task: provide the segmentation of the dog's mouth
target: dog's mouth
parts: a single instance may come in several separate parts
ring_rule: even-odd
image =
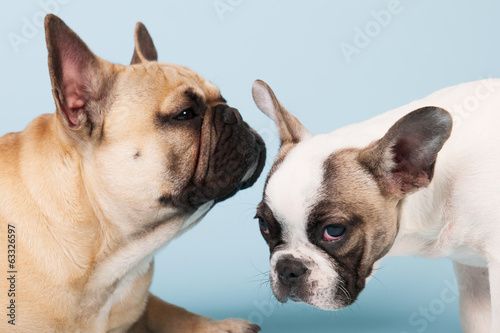
[[[273,293],[277,300],[281,303],[286,303],[290,300],[297,303],[307,303],[307,297],[310,292],[305,284],[299,284],[292,286],[286,285],[280,282],[276,283],[271,282],[273,286],[272,289]]]
[[[292,256],[282,256],[281,259],[276,261],[271,267],[271,288],[276,299],[281,303],[285,303],[289,300],[294,302],[305,303],[324,310],[337,310],[351,305],[356,300],[356,295],[353,295],[345,281],[341,276],[330,271],[326,272],[322,271],[312,262],[304,262],[297,260]]]
[[[315,285],[314,283],[308,286],[286,290],[280,288],[274,289],[273,287],[273,292],[277,300],[281,303],[285,303],[289,300],[296,303],[304,303],[325,310],[337,310],[351,305],[353,301],[341,296],[342,292],[334,287],[329,290],[315,290]]]
[[[262,138],[250,128],[248,128],[254,132],[256,142],[259,151],[258,158],[252,167],[247,173],[243,179],[240,189],[245,189],[253,186],[259,177],[265,165],[266,157],[266,149],[265,144]]]

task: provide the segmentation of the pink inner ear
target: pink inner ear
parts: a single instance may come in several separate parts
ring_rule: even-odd
[[[66,104],[62,106],[62,110],[66,117],[70,126],[74,128],[79,127],[81,122],[80,115],[84,111],[85,101],[78,93],[72,93],[65,98]]]
[[[408,159],[413,148],[410,141],[406,140],[400,140],[392,149],[395,165],[392,170],[391,181],[389,185],[391,192],[395,190],[404,194],[409,193],[421,187],[427,186],[430,182],[428,171],[428,166],[424,166],[417,163],[422,162],[418,160],[412,162]]]
[[[86,86],[85,79],[82,73],[85,71],[85,67],[88,66],[88,60],[82,52],[76,52],[76,50],[70,47],[74,45],[68,45],[64,42],[66,48],[62,50],[61,54],[62,80],[62,90],[64,97],[64,103],[61,103],[63,113],[64,113],[71,127],[79,127],[81,123],[80,113],[84,112],[84,107],[86,103],[86,95],[85,90]]]

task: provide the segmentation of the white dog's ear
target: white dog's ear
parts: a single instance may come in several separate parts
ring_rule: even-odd
[[[157,51],[155,47],[152,39],[148,31],[144,25],[140,21],[136,24],[134,40],[135,38],[135,48],[132,59],[130,64],[134,64],[143,63],[149,61],[157,61],[158,59]]]
[[[105,104],[108,102],[109,91],[112,85],[112,65],[94,55],[84,42],[57,16],[50,14],[45,19],[46,44],[47,42],[49,72],[58,113],[69,128],[87,136],[97,133],[103,122]]]
[[[305,128],[295,117],[284,108],[278,100],[270,87],[263,80],[256,80],[253,85],[252,90],[253,98],[258,108],[275,122],[278,128],[280,138],[282,145],[290,143],[295,144],[303,140],[312,136],[312,133]]]
[[[388,131],[383,138],[373,143],[361,152],[359,156],[359,162],[366,167],[377,178],[383,194],[394,197],[399,198],[429,184],[432,179],[437,155],[451,134],[452,126],[452,117],[446,110],[436,107],[423,107],[408,114],[395,123]]]

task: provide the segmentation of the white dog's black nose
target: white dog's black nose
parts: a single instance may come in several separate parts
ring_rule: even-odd
[[[304,264],[299,261],[287,258],[281,260],[276,264],[276,268],[280,282],[287,286],[292,287],[297,286],[300,282],[300,278],[306,273],[307,269]]]

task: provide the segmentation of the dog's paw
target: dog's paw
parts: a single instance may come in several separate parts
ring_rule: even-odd
[[[259,326],[242,319],[224,319],[226,320],[215,321],[215,320],[210,323],[210,325],[205,332],[210,333],[257,333],[261,331],[261,329]]]

